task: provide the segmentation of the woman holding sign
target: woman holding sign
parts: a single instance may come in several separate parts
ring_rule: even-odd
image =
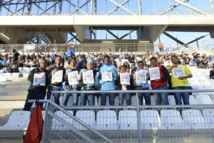
[[[79,90],[79,73],[80,69],[77,66],[77,64],[76,59],[71,59],[70,63],[70,67],[66,72],[66,81],[65,85],[66,85],[65,91],[75,91]],[[72,94],[64,94],[64,100],[63,102],[64,106],[68,106],[67,105],[69,99],[69,96],[71,95],[72,97],[73,106],[77,106],[78,104],[78,94],[76,93],[72,93]]]
[[[173,64],[168,70],[171,75],[172,86],[174,90],[188,90],[188,82],[187,78],[192,78],[192,74],[191,72],[186,65],[183,65],[179,63],[178,57],[174,55],[171,58]],[[189,93],[187,92],[183,93],[174,93],[175,100],[177,105],[182,105],[181,97],[183,99],[183,103],[186,105],[189,105]]]
[[[169,73],[168,71],[164,66],[160,65],[157,64],[157,60],[156,58],[152,58],[150,59],[152,67],[149,68],[150,74],[150,78],[152,86],[152,89],[155,90],[166,90],[168,89],[167,84],[168,79],[169,77]],[[156,105],[169,105],[168,98],[168,93],[154,93],[154,94]]]
[[[90,60],[89,60],[86,65],[87,69],[82,69],[81,72],[81,90],[86,91],[94,90],[95,86],[95,82],[96,70],[93,70],[93,62]],[[87,102],[88,99],[88,104],[89,106],[93,106],[94,104],[94,99],[95,101],[94,94],[86,94],[82,93],[80,97],[80,104],[81,106],[85,106]]]
[[[100,90],[115,90],[115,78],[119,77],[118,76],[117,70],[116,70],[115,66],[111,65],[110,64],[110,58],[109,56],[105,56],[104,59],[104,66],[101,67],[99,71],[99,77],[98,77],[100,85]],[[105,93],[101,94],[101,105],[106,105],[106,95],[109,95],[109,103],[110,105],[114,105],[115,101],[115,98],[114,93]]]
[[[46,88],[48,84],[47,74],[47,70],[45,69],[47,65],[47,62],[45,60],[41,60],[40,65],[40,67],[38,68],[33,69],[30,73],[27,80],[31,82],[30,86],[28,90],[28,93],[27,98],[24,107],[23,111],[24,110],[29,111],[32,105],[32,103],[28,103],[28,100],[37,99],[44,99],[45,97],[46,92]],[[40,103],[41,107],[43,104],[44,103]]]

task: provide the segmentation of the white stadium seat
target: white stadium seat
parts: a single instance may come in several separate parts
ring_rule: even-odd
[[[30,111],[14,111],[10,114],[8,122],[3,126],[0,126],[0,130],[26,130],[28,126],[30,119]]]
[[[180,112],[176,110],[162,110],[161,113],[161,119],[162,123],[166,128],[171,129],[188,129],[191,127],[186,126],[184,122],[181,117]]]
[[[98,111],[97,116],[96,129],[99,130],[118,130],[118,123],[117,119],[116,112],[112,110],[100,110],[102,111]]]
[[[61,122],[55,119],[53,119],[52,128],[54,130],[64,130],[68,128],[66,127],[64,127]],[[72,119],[61,111],[57,111],[54,113],[65,121],[72,125],[72,123],[73,119]],[[69,114],[70,112],[73,116],[73,111],[69,111]]]
[[[190,105],[197,105],[198,103],[195,97],[191,95],[190,94],[189,99]]]
[[[204,119],[200,111],[199,110],[187,109],[188,110],[183,110],[182,112],[182,116],[184,121],[188,127],[191,127],[193,129],[203,128],[207,128],[205,124]]]
[[[205,123],[208,125],[206,126],[210,126],[214,128],[214,109],[204,109],[202,112],[204,117]]]
[[[160,119],[158,112],[159,111],[153,110],[144,110],[140,112],[141,119],[142,129],[167,129],[163,127],[162,127]]]
[[[95,115],[94,111],[89,110],[85,110],[83,111],[77,111],[75,116],[80,120],[85,123],[89,125],[90,127],[95,128]],[[79,130],[85,130],[87,129],[75,121],[73,120],[74,127],[75,127]]]
[[[197,95],[196,98],[197,103],[200,104],[214,104],[210,96],[208,95]]]
[[[137,128],[137,112],[132,110],[123,110],[119,112],[119,120],[120,130],[136,130]]]

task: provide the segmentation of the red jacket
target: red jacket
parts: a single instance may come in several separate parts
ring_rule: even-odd
[[[162,65],[158,65],[157,67],[159,67],[160,75],[161,78],[161,82],[157,82],[154,80],[155,81],[151,81],[152,85],[152,88],[162,87],[163,86],[167,86],[169,74],[168,72],[168,75],[166,75],[162,72],[161,68],[162,70]],[[164,76],[168,76],[166,77],[163,79]]]

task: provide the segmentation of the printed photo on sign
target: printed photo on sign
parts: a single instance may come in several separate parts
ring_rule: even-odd
[[[72,71],[74,72],[69,72],[68,75],[68,79],[69,85],[75,84],[79,84],[78,73],[78,71]]]
[[[105,81],[112,81],[112,72],[109,72],[103,71],[102,76],[102,80]]]
[[[56,82],[60,83],[61,81],[62,83],[63,75],[63,71],[61,70],[57,71],[53,70],[52,73],[52,84]]]
[[[84,72],[83,73],[82,77],[83,75],[83,83],[85,84],[90,83],[94,83],[94,79],[93,72],[91,69],[90,71]]]
[[[45,81],[46,83],[45,78],[45,73],[40,73],[42,74],[35,73],[34,75],[33,84],[35,87],[38,83],[40,86],[45,86]]]
[[[153,68],[149,68],[150,80],[152,81],[153,80],[160,79],[160,74],[159,67],[155,67]]]
[[[120,79],[122,86],[123,84],[130,85],[130,78],[129,73],[123,73],[121,74],[120,75]]]
[[[178,66],[180,67],[174,68],[172,70],[174,77],[174,78],[178,78],[182,76],[185,76],[184,69],[183,71],[183,66]]]
[[[146,76],[147,72],[144,70],[139,70],[141,71],[136,71],[136,83],[146,83]]]

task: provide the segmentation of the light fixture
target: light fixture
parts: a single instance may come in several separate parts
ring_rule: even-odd
[[[2,36],[9,40],[11,39],[2,33],[0,33]]]

